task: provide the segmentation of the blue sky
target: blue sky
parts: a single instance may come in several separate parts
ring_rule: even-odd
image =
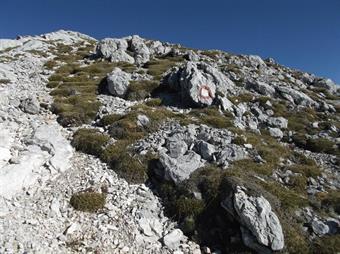
[[[118,37],[135,34],[148,38],[179,43],[189,47],[204,49],[220,49],[230,52],[246,54],[257,54],[263,57],[273,57],[281,64],[323,76],[330,77],[340,85],[340,0],[188,0],[73,0],[1,0],[0,19],[0,38],[13,38],[17,35],[39,34],[60,29],[68,29],[82,32],[97,38],[112,37]]]

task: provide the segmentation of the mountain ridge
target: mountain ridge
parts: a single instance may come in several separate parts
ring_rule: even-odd
[[[141,38],[137,35],[99,40],[77,32],[60,30],[38,36],[22,36],[16,40],[0,39],[0,110],[1,114],[0,157],[0,219],[3,226],[0,252],[11,253],[15,245],[22,251],[41,253],[76,253],[80,252],[127,253],[208,253],[212,251],[226,253],[242,253],[247,252],[270,253],[278,251],[285,253],[331,253],[339,251],[339,140],[339,88],[333,81],[277,64],[273,59],[265,59],[252,55],[236,55],[216,50],[203,51],[186,48],[180,45]]]

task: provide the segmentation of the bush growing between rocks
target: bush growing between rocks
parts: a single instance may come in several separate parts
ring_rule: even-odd
[[[104,208],[105,203],[106,199],[106,195],[102,193],[92,192],[80,192],[72,195],[70,202],[70,203],[74,209],[85,212],[91,212],[93,213],[98,211],[99,210]]]
[[[340,236],[338,233],[337,235],[327,236],[325,236],[321,237],[314,242],[313,247],[313,253],[318,254],[320,253],[325,254],[330,254],[339,253],[340,251]]]
[[[167,56],[165,57],[151,60],[144,65],[145,66],[143,67],[148,69],[148,74],[152,75],[156,81],[160,81],[162,77],[162,74],[177,64],[182,62],[185,60],[181,57],[173,57]]]
[[[162,99],[158,98],[155,98],[148,100],[145,104],[150,107],[157,107],[162,105]]]
[[[150,97],[152,93],[159,85],[159,83],[155,81],[149,80],[145,80],[143,81],[131,81],[128,88],[126,96],[126,99],[134,101],[139,100],[143,100],[146,98]]]
[[[103,150],[103,146],[110,140],[109,136],[98,131],[94,129],[80,129],[75,132],[75,133],[73,137],[72,144],[76,149],[76,150],[81,151],[85,153],[97,156],[100,156]]]
[[[327,139],[323,138],[319,138],[317,139],[307,139],[305,149],[309,150],[313,152],[321,153],[338,154],[339,154],[339,149],[335,148],[335,143]]]
[[[7,79],[0,79],[0,84],[9,84],[11,81]]]
[[[330,190],[326,193],[324,192],[318,194],[318,199],[321,200],[321,206],[327,209],[328,211],[335,212],[338,214],[340,214],[340,194],[338,191]]]
[[[208,107],[210,108],[197,109],[193,109],[190,113],[189,115],[196,118],[198,124],[205,124],[212,127],[219,128],[226,128],[226,129],[234,127],[230,117],[227,112],[224,114],[218,111],[218,109],[214,107]]]

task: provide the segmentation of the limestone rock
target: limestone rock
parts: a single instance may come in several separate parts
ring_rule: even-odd
[[[311,224],[312,228],[314,232],[314,233],[320,236],[327,234],[329,231],[329,226],[322,222],[323,221],[318,220],[314,220]]]
[[[274,251],[278,251],[284,248],[284,238],[282,228],[279,220],[275,213],[272,211],[270,203],[262,196],[258,197],[248,196],[243,188],[237,185],[234,195],[234,208],[240,220],[240,223],[250,230],[260,244],[267,246]]]
[[[183,140],[179,139],[175,136],[170,138],[169,138],[166,145],[168,150],[168,153],[171,158],[177,158],[183,155],[187,152],[188,148],[188,146]]]
[[[270,117],[268,118],[267,119],[267,124],[272,127],[276,128],[285,129],[288,127],[288,120],[283,117]]]
[[[163,168],[163,175],[164,179],[173,181],[174,183],[178,183],[189,178],[192,173],[199,168],[203,166],[203,164],[201,161],[201,156],[196,153],[192,151],[188,151],[187,154],[174,158],[171,157],[165,153],[160,153],[160,162]]]
[[[283,98],[289,101],[298,105],[307,106],[317,106],[318,104],[312,99],[307,95],[304,93],[292,88],[281,86],[277,86],[276,89],[278,93],[280,93]]]
[[[211,160],[213,155],[215,152],[216,151],[214,146],[213,145],[208,143],[209,142],[201,141],[199,144],[200,155],[201,155],[203,159],[207,160]]]
[[[131,40],[130,43],[131,50],[134,52],[134,56],[136,64],[139,65],[140,65],[149,61],[150,59],[150,54],[151,54],[149,49],[142,38],[136,35],[134,35]]]
[[[256,81],[252,82],[248,82],[246,86],[247,89],[256,91],[257,92],[263,95],[268,96],[273,96],[275,93],[275,88],[272,86],[266,83],[259,81]]]
[[[130,74],[123,71],[119,68],[115,68],[111,73],[107,75],[107,88],[110,93],[115,96],[122,98],[124,97],[126,93],[131,79],[131,75]]]
[[[174,230],[165,236],[164,235],[163,242],[167,247],[168,247],[173,250],[177,248],[179,246],[180,242],[183,237],[183,233],[180,229],[176,229]]]
[[[281,139],[283,138],[283,132],[278,128],[270,128],[268,129],[271,136],[276,138]]]
[[[31,114],[38,114],[40,110],[40,105],[36,97],[32,96],[31,96],[21,101],[21,106],[24,111]]]
[[[208,106],[212,104],[214,100],[216,95],[216,91],[218,91],[225,95],[234,90],[234,83],[218,70],[215,68],[205,63],[201,62],[188,62],[181,68],[176,70],[169,75],[167,81],[169,85],[180,93],[182,97],[182,102],[188,102],[195,105]]]
[[[123,39],[117,39],[107,38],[102,40],[98,43],[96,47],[96,51],[99,56],[110,60],[113,62],[124,62],[133,63],[135,62],[134,58],[129,55],[126,51],[128,47],[128,43],[127,40]]]

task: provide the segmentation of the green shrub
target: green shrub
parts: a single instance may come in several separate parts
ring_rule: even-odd
[[[177,213],[177,216],[181,217],[179,218],[184,218],[190,216],[194,216],[194,217],[198,215],[203,211],[204,207],[204,202],[201,200],[200,200],[193,198],[184,197],[182,196],[176,200],[175,205]]]
[[[294,191],[289,189],[282,186],[276,182],[269,182],[271,181],[263,182],[262,181],[258,183],[260,183],[266,191],[277,197],[280,202],[281,206],[281,209],[286,210],[286,212],[293,211],[297,209],[308,205],[308,199],[300,195]]]
[[[110,138],[108,135],[101,133],[98,131],[94,129],[80,129],[75,132],[75,133],[73,137],[72,144],[76,149],[76,150],[81,151],[85,153],[97,156],[101,155],[101,154],[103,150],[103,146],[108,142]]]
[[[324,138],[319,138],[317,139],[307,139],[306,145],[305,148],[313,152],[321,153],[338,154],[339,154],[339,150],[333,146],[335,146],[335,144],[334,142]]]
[[[160,59],[155,59],[151,60],[144,65],[144,68],[147,68],[148,70],[147,72],[154,77],[154,80],[160,80],[162,76],[162,74],[174,66],[178,63],[182,62],[184,59],[181,57],[164,57]]]
[[[54,60],[51,60],[47,61],[44,65],[44,67],[50,70],[54,69],[53,68],[57,66],[57,62]]]
[[[328,210],[336,212],[338,214],[340,214],[340,192],[335,190],[329,190],[328,192],[320,193],[318,195],[318,199],[322,201],[321,202],[322,207]]]
[[[136,100],[142,100],[146,98],[151,96],[151,94],[159,85],[159,83],[151,80],[145,80],[143,81],[134,81],[130,82],[127,92],[126,97],[129,100],[135,101]]]
[[[145,104],[150,107],[157,107],[162,105],[162,99],[158,98],[155,98],[151,99],[147,101],[146,102]]]
[[[340,253],[340,235],[338,234],[336,235],[328,236],[324,236],[317,239],[316,240],[313,245],[313,253],[318,254],[331,254]]]
[[[118,140],[113,144],[106,148],[100,156],[102,160],[110,165],[113,170],[121,177],[125,179],[130,183],[144,183],[147,178],[147,166],[145,161],[140,157],[134,157],[129,154],[128,147],[131,141],[125,140]]]
[[[244,145],[246,142],[243,137],[239,136],[238,136],[234,138],[232,142],[233,144],[240,145]]]
[[[245,93],[241,94],[237,96],[233,96],[229,97],[229,99],[233,104],[238,105],[239,103],[243,103],[245,102],[247,103],[253,101],[254,97],[252,94],[248,93]]]
[[[283,228],[285,240],[285,244],[288,251],[288,253],[297,254],[307,254],[311,253],[308,239],[307,238],[299,227],[301,226],[295,223],[288,223],[281,219],[281,223]],[[291,220],[289,217],[287,220]]]
[[[104,208],[105,203],[106,199],[106,195],[102,193],[92,192],[78,192],[80,193],[73,194],[70,201],[70,204],[77,210],[85,212],[95,212],[99,210]]]
[[[218,111],[218,109],[214,107],[208,107],[210,108],[197,109],[193,109],[190,113],[189,115],[197,118],[199,124],[204,124],[217,128],[226,128],[226,129],[230,128],[234,126],[230,117]]]
[[[8,79],[0,79],[0,84],[9,84],[11,81]]]
[[[114,123],[124,117],[122,116],[124,115],[114,114],[108,114],[110,115],[106,115],[101,118],[101,124],[102,126],[106,126],[110,125]]]

